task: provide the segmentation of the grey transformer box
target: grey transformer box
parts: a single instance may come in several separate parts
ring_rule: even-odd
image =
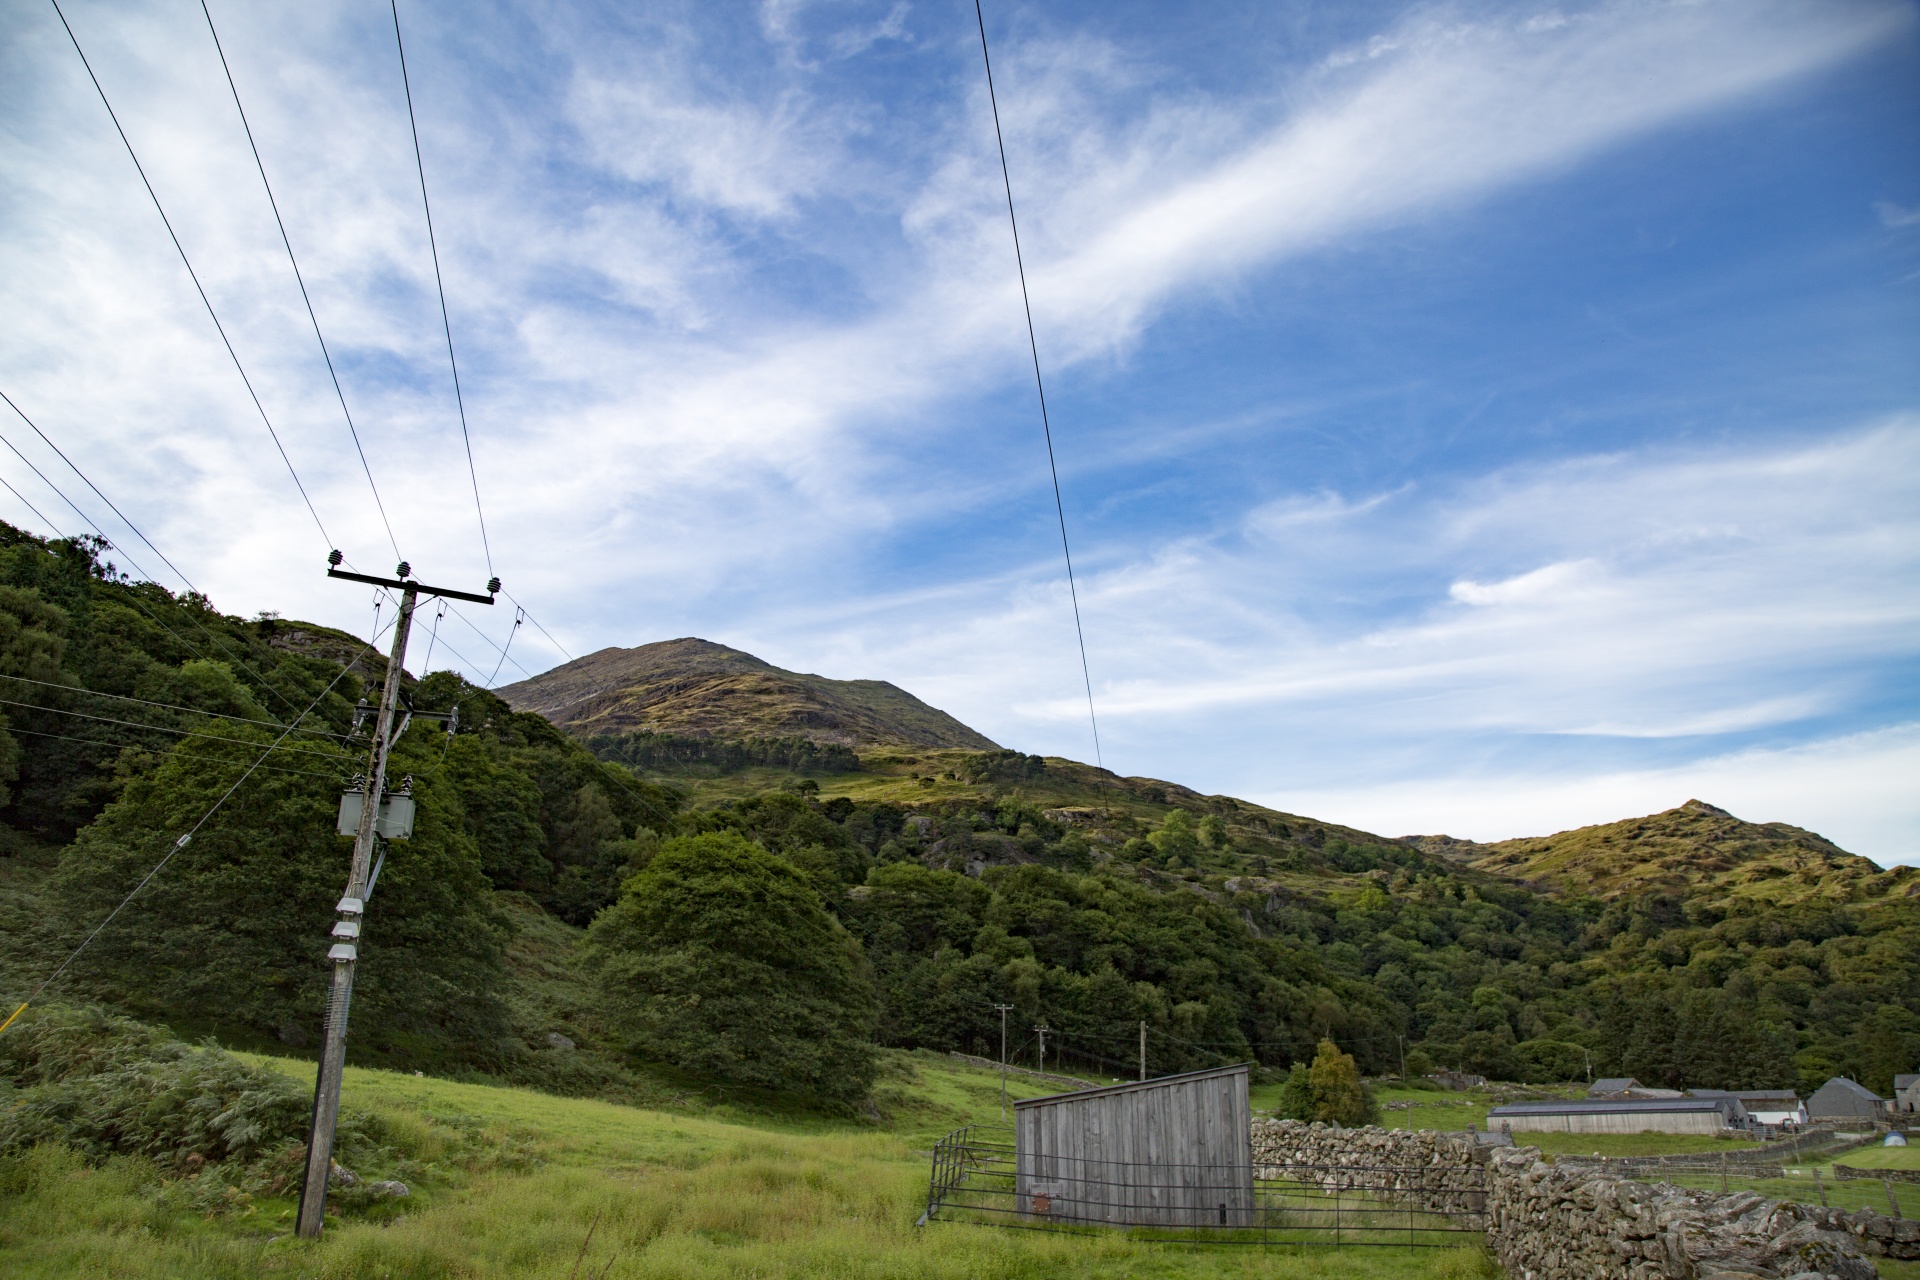
[[[383,795],[375,821],[375,834],[388,840],[404,840],[411,837],[414,821],[415,801],[412,795],[402,792]],[[355,789],[343,793],[338,814],[337,830],[340,835],[350,837],[357,836],[365,802],[365,790]]]

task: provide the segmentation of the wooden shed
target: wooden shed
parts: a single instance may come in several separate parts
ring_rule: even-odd
[[[1024,1100],[1015,1103],[1016,1201],[1021,1213],[1058,1221],[1180,1227],[1240,1226],[1252,1222],[1254,1203],[1248,1063],[1235,1066],[1175,1075],[1142,1082]]]

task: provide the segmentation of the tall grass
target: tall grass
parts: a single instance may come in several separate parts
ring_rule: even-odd
[[[165,1167],[133,1156],[90,1165],[65,1147],[41,1146],[0,1164],[0,1273],[23,1279],[287,1276],[328,1280],[463,1280],[486,1277],[770,1280],[775,1277],[921,1280],[1240,1277],[1464,1280],[1491,1275],[1482,1250],[1175,1247],[943,1224],[917,1228],[927,1177],[923,1124],[997,1116],[999,1082],[988,1074],[927,1062],[900,1088],[922,1097],[930,1113],[911,1115],[903,1133],[849,1124],[836,1131],[793,1131],[385,1072],[348,1071],[345,1100],[370,1112],[414,1167],[434,1171],[415,1195],[372,1216],[335,1216],[317,1245],[291,1237],[292,1201],[263,1197],[209,1216],[182,1200]]]

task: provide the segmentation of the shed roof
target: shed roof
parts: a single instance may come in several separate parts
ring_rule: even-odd
[[[1150,1090],[1178,1084],[1199,1082],[1207,1079],[1249,1073],[1252,1063],[1248,1062],[1219,1068],[1207,1069],[1154,1078],[1144,1081],[1081,1090],[1013,1101],[1014,1109],[1050,1105],[1102,1096]]]
[[[1828,1081],[1816,1092],[1816,1096],[1831,1091],[1849,1094],[1862,1099],[1869,1099],[1876,1102],[1884,1101],[1879,1095],[1852,1080],[1845,1077],[1834,1077]]]
[[[1685,1113],[1728,1110],[1739,1104],[1739,1100],[1731,1097],[1683,1097],[1675,1098],[1586,1099],[1513,1103],[1495,1107],[1489,1113],[1489,1119],[1531,1115]]]
[[[1624,1093],[1628,1090],[1640,1087],[1637,1079],[1629,1077],[1610,1077],[1596,1080],[1590,1085],[1588,1092],[1589,1096]]]
[[[1907,1073],[1903,1074],[1896,1074],[1894,1078],[1894,1086],[1896,1092],[1902,1091],[1920,1081],[1920,1073]]]

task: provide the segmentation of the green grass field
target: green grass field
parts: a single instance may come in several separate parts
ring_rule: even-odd
[[[0,1271],[10,1277],[70,1280],[272,1276],[444,1280],[489,1277],[860,1278],[971,1280],[976,1277],[1239,1277],[1463,1280],[1497,1275],[1480,1249],[1327,1248],[1253,1250],[1160,1245],[942,1224],[914,1226],[925,1202],[928,1145],[959,1124],[999,1120],[999,1076],[931,1054],[890,1054],[878,1123],[718,1108],[697,1115],[365,1069],[348,1069],[342,1105],[374,1115],[387,1144],[359,1172],[407,1179],[414,1194],[333,1219],[317,1245],[290,1236],[294,1203],[284,1196],[190,1204],[143,1160],[119,1159],[91,1168],[63,1149],[43,1148],[0,1167]],[[257,1058],[306,1082],[311,1063]],[[1013,1077],[1013,1096],[1053,1091]]]

